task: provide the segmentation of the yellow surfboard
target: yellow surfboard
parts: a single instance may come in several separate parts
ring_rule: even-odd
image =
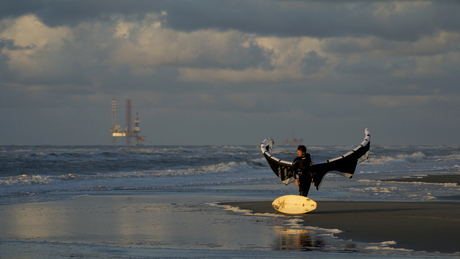
[[[316,202],[306,197],[297,195],[286,195],[277,198],[273,201],[272,205],[274,209],[280,212],[287,214],[302,214],[310,212],[316,209],[317,205]]]

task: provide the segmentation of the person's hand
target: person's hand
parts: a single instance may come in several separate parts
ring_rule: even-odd
[[[297,178],[295,181],[295,184],[298,186],[300,186],[300,182]]]

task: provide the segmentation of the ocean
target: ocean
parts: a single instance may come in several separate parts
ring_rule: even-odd
[[[177,204],[184,197],[199,197],[196,202],[188,206],[204,207],[212,213],[219,213],[234,217],[242,217],[244,212],[218,206],[219,202],[272,200],[279,196],[298,193],[297,188],[294,184],[285,186],[270,169],[261,152],[258,145],[212,146],[21,146],[0,146],[0,206],[7,205],[74,200],[92,195],[131,194],[171,196]],[[327,174],[318,191],[312,187],[308,196],[318,202],[325,201],[436,201],[449,200],[449,196],[458,195],[460,188],[456,183],[424,183],[413,179],[429,175],[460,175],[460,146],[387,146],[371,145],[369,159],[358,165],[353,178],[349,179],[337,174]],[[355,146],[309,146],[308,150],[314,163],[337,157],[351,150]],[[294,146],[275,146],[272,154],[281,159],[292,161],[297,154]],[[378,244],[381,249],[375,255],[399,255],[398,251],[387,252],[388,244]],[[259,244],[266,257],[279,257],[279,252]],[[333,236],[335,230],[316,230],[326,235]],[[413,256],[411,252],[404,251],[402,256]],[[169,249],[168,244],[155,249]],[[181,246],[185,255],[191,251]],[[373,256],[368,250],[365,256]],[[248,249],[247,253],[253,253],[253,249]],[[280,218],[276,220],[293,220]],[[189,249],[195,249],[192,245]]]

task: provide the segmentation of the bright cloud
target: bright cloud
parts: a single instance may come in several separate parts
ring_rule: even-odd
[[[70,29],[65,27],[50,28],[37,19],[34,15],[25,15],[13,21],[6,20],[2,22],[12,24],[4,30],[0,32],[0,39],[6,39],[11,40],[14,44],[15,48],[11,49],[5,48],[2,50],[2,54],[8,57],[8,64],[9,68],[20,73],[23,77],[33,78],[45,74],[53,73],[65,62],[55,53],[60,52],[65,40],[72,40],[72,33]]]

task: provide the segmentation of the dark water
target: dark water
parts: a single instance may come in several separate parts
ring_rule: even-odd
[[[91,146],[0,146],[0,204],[7,204],[38,201],[50,199],[50,193],[54,194],[52,199],[64,199],[69,191],[74,195],[91,191],[128,190],[149,190],[225,192],[245,196],[270,197],[295,191],[295,187],[285,186],[274,176],[260,152],[258,146],[163,146],[147,147]],[[454,184],[434,184],[388,183],[381,180],[396,178],[415,177],[429,175],[460,174],[460,147],[456,146],[371,146],[371,157],[359,165],[352,180],[333,174],[327,174],[319,192],[314,191],[310,193],[317,199],[373,200],[377,199],[406,200],[423,200],[458,194],[458,187]],[[354,146],[318,146],[308,148],[314,162],[320,162],[342,155]],[[291,161],[296,155],[294,147],[275,146],[274,152],[279,158]],[[62,197],[55,193],[61,193]]]

